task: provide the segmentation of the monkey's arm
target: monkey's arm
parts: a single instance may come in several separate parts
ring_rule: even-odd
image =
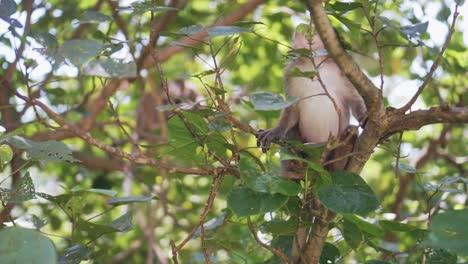
[[[299,115],[297,107],[297,103],[296,103],[284,109],[281,114],[280,118],[276,127],[266,130],[260,130],[257,136],[257,143],[258,147],[261,147],[264,154],[268,150],[272,142],[277,141],[283,141],[286,137],[289,131],[298,123]]]

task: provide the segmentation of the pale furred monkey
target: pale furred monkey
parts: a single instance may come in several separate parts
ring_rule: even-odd
[[[326,142],[330,136],[338,137],[350,124],[350,108],[357,120],[362,121],[366,112],[364,101],[355,88],[342,72],[332,58],[328,55],[318,34],[314,34],[311,42],[306,39],[302,33],[295,32],[292,48],[297,49],[304,49],[311,50],[310,57],[300,57],[287,66],[285,73],[285,93],[287,97],[296,97],[300,100],[283,110],[276,127],[258,133],[258,143],[265,153],[273,141],[281,141],[288,138],[288,134],[296,133],[303,143],[319,143]],[[314,78],[306,77],[291,76],[291,72],[296,68],[303,72],[319,72]]]

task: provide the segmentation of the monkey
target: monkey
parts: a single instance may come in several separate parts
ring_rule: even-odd
[[[300,32],[298,27],[294,35],[292,49],[304,49],[308,51],[309,56],[301,56],[291,62],[285,69],[284,88],[287,97],[297,97],[298,101],[283,109],[277,125],[273,128],[259,131],[257,137],[257,143],[264,153],[274,141],[282,141],[298,136],[303,143],[310,144],[326,143],[331,137],[342,137],[345,131],[349,127],[351,111],[354,117],[361,123],[364,119],[367,111],[364,101],[352,84],[342,72],[333,59],[328,54],[320,37],[316,32],[308,39]],[[304,179],[306,168],[305,164],[297,160],[282,160],[281,165],[281,176],[291,180],[300,180]],[[307,237],[310,227],[306,226],[298,226],[291,252],[293,263],[302,263],[301,256],[306,247]],[[303,210],[305,219],[313,220],[313,211],[318,205],[311,201]],[[303,73],[313,72],[312,77],[295,74],[296,69]],[[313,194],[309,193],[305,200],[314,201]],[[319,222],[324,219],[314,219]]]
[[[310,51],[310,56],[302,56],[296,59],[286,67],[284,85],[286,97],[298,97],[298,101],[282,110],[278,123],[274,128],[259,131],[257,137],[257,143],[264,153],[274,141],[283,141],[294,135],[298,136],[303,143],[314,144],[326,142],[331,136],[338,137],[350,124],[350,109],[358,121],[363,121],[367,111],[363,100],[353,85],[341,71],[333,59],[329,56],[319,35],[315,32],[310,41],[296,29],[292,45],[292,49],[305,49]],[[302,73],[315,72],[314,78],[299,76],[291,73],[297,69]],[[290,163],[288,167],[295,167]]]

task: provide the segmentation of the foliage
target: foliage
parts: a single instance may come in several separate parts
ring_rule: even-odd
[[[279,263],[289,256],[296,231],[301,227],[314,227],[319,219],[306,219],[303,215],[306,197],[317,197],[325,211],[336,213],[328,226],[330,231],[320,256],[320,263],[356,262],[361,263],[456,263],[468,260],[467,200],[466,131],[464,126],[441,118],[415,131],[394,131],[382,137],[362,172],[338,171],[329,173],[319,158],[329,145],[308,145],[312,160],[278,152],[275,145],[265,155],[256,147],[255,130],[273,126],[281,110],[301,100],[283,97],[283,67],[302,52],[289,50],[290,38],[298,21],[308,24],[307,7],[300,1],[162,1],[23,1],[1,0],[0,5],[0,124],[5,131],[0,131],[0,227],[0,248],[2,263],[79,263],[86,260],[101,263],[190,263]],[[442,105],[440,109],[455,107],[466,109],[463,98],[467,85],[468,52],[461,29],[455,27],[451,40],[444,46],[445,37],[431,29],[432,24],[442,25],[449,31],[456,7],[443,1],[428,2],[400,1],[395,2],[367,1],[345,2],[331,1],[324,5],[329,18],[339,35],[342,44],[382,91],[384,102],[389,111],[402,106],[412,97],[416,86],[427,80],[432,64],[445,48],[438,69],[413,106],[423,108]],[[286,159],[305,163],[309,169],[303,181],[291,181],[281,178],[280,161]],[[293,72],[295,77],[316,78],[317,72]]]

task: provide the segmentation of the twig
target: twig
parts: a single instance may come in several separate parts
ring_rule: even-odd
[[[257,243],[264,248],[270,251],[274,254],[279,258],[280,258],[282,262],[286,264],[290,264],[290,262],[287,256],[283,253],[281,249],[275,248],[268,245],[262,242],[258,237],[255,229],[251,221],[251,219],[249,216],[247,219],[248,227]]]
[[[425,88],[431,80],[433,75],[435,71],[438,67],[443,56],[445,51],[447,48],[451,40],[452,36],[455,31],[455,26],[457,18],[459,14],[458,9],[460,1],[460,0],[456,2],[455,10],[454,12],[452,21],[448,35],[442,48],[438,56],[432,65],[429,72],[415,94],[410,100],[409,102],[399,109],[398,110],[403,113],[409,110],[414,103]]]

